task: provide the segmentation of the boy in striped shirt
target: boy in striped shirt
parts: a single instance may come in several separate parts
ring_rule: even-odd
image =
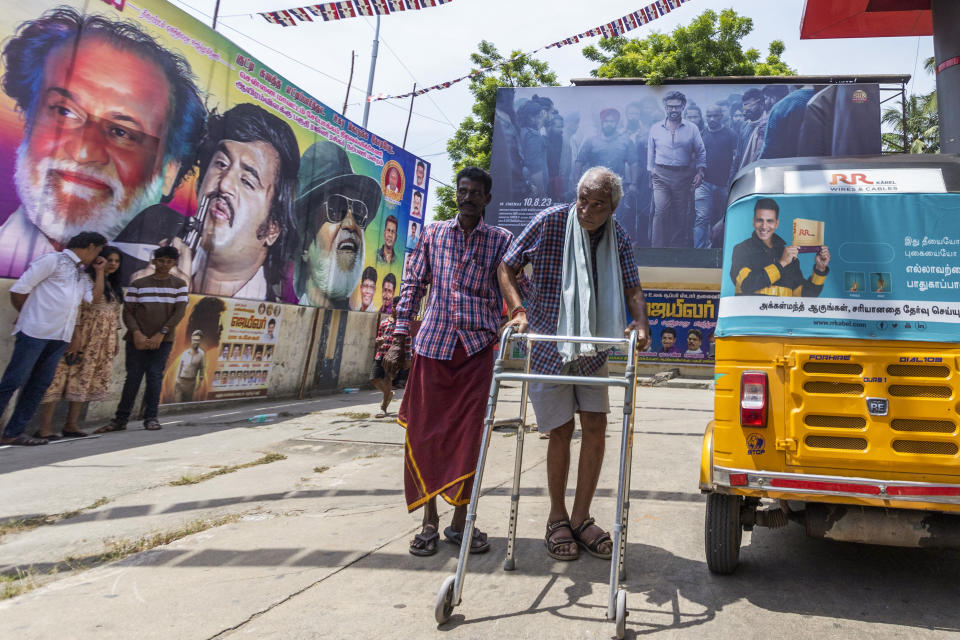
[[[125,360],[126,378],[114,419],[95,433],[125,430],[142,380],[146,376],[146,388],[143,400],[145,430],[157,430],[161,428],[158,419],[158,410],[163,374],[174,338],[173,331],[184,315],[188,299],[187,282],[171,274],[171,269],[177,265],[179,251],[171,246],[163,246],[154,251],[152,263],[155,269],[153,274],[134,280],[127,289],[124,302],[123,319],[127,327]]]

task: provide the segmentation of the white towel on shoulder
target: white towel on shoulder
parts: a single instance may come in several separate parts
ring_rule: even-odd
[[[594,292],[589,233],[578,223],[575,203],[568,212],[564,243],[560,308],[556,335],[584,337],[623,337],[626,321],[623,282],[616,239],[616,231],[612,215],[605,224],[604,234],[596,250],[597,272],[597,293]],[[609,349],[611,345],[596,345],[592,343],[560,342],[557,347],[565,364],[582,357],[595,355],[600,351]]]

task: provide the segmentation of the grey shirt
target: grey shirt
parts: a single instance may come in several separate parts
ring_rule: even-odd
[[[656,164],[680,168],[687,167],[695,167],[701,169],[706,168],[706,150],[699,129],[689,121],[682,119],[676,130],[671,130],[667,128],[665,120],[651,126],[648,138],[647,153],[647,169],[652,172]]]

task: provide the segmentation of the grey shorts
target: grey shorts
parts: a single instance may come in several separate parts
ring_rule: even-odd
[[[601,413],[610,413],[608,387],[604,386],[572,385],[533,382],[529,387],[529,395],[537,419],[538,429],[541,433],[548,432],[563,425],[573,419],[575,412],[581,411]],[[590,377],[608,377],[608,369],[606,363]],[[571,365],[567,365],[560,375],[570,375]]]

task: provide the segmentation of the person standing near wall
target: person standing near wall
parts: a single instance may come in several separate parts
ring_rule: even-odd
[[[58,362],[67,350],[72,337],[81,301],[92,302],[92,285],[84,270],[90,264],[98,272],[97,279],[102,287],[105,260],[98,255],[106,243],[106,238],[99,233],[81,232],[69,240],[65,251],[43,255],[33,261],[10,289],[11,304],[19,313],[14,330],[15,340],[14,351],[0,381],[0,415],[16,390],[22,390],[15,409],[3,432],[0,444],[30,446],[48,444],[46,439],[31,437],[24,434],[27,423],[31,420],[54,376]]]
[[[429,285],[431,302],[414,343],[414,353],[408,382],[398,414],[398,422],[406,428],[404,487],[408,512],[424,506],[422,529],[411,542],[408,550],[419,557],[437,553],[439,517],[436,504],[438,494],[455,507],[452,524],[443,531],[447,540],[460,545],[481,440],[486,399],[492,376],[494,351],[500,324],[502,300],[495,273],[512,237],[508,231],[483,222],[484,207],[490,203],[492,180],[486,171],[470,166],[457,173],[456,190],[457,218],[428,225],[423,233],[403,278],[393,342],[384,359],[384,368],[389,376],[399,370],[405,359],[405,336],[410,334],[410,324]],[[481,553],[490,549],[486,534],[475,528],[470,552]],[[455,397],[455,402],[440,400]]]
[[[154,273],[133,281],[126,292],[123,314],[123,318],[128,330],[126,336],[126,378],[115,416],[108,424],[96,430],[95,433],[125,430],[142,381],[146,375],[146,388],[143,400],[145,430],[159,430],[158,410],[163,374],[172,345],[175,327],[184,317],[188,296],[187,282],[170,274],[179,257],[179,251],[173,246],[163,246],[154,251],[153,258]]]
[[[122,253],[114,246],[105,246],[100,254],[106,261],[101,280],[95,270],[87,270],[93,282],[92,303],[83,302],[68,352],[75,353],[74,357],[62,359],[57,366],[54,378],[43,399],[39,414],[41,425],[33,437],[54,440],[64,437],[86,437],[86,433],[78,430],[77,422],[84,403],[106,399],[111,376],[113,361],[119,350],[119,330],[123,299],[123,290],[121,286]],[[57,402],[63,398],[70,403],[61,436],[54,435],[52,419]]]

